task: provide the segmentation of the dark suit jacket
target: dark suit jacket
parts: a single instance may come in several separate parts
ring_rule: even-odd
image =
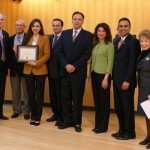
[[[13,49],[14,43],[15,38],[16,34],[10,37],[10,76],[13,76],[11,77],[16,76],[16,74],[21,77],[23,76],[23,69],[24,63],[19,63],[17,62],[17,58],[15,54]]]
[[[141,55],[139,56],[137,64],[138,78],[138,85],[144,87],[150,87],[150,52],[142,59],[140,59]]]
[[[131,87],[132,86],[135,87],[136,85],[136,66],[137,58],[140,52],[140,47],[139,43],[137,39],[133,37],[129,34],[124,41],[120,48],[118,50],[118,44],[120,40],[121,39],[119,39],[114,43],[115,47],[114,67],[113,68],[113,77],[114,83],[117,88],[121,89],[123,82],[129,82]]]
[[[5,57],[6,59],[4,65],[4,70],[3,70],[5,74],[7,74],[9,65],[9,35],[6,31],[2,30],[3,38],[4,47],[5,53]],[[2,51],[2,47],[0,42],[0,58],[1,60]]]
[[[60,41],[61,35],[59,38],[54,47],[52,49],[52,46],[54,35],[50,35],[49,38],[51,53],[50,58],[47,63],[48,72],[50,77],[54,79],[59,79],[60,64],[58,56],[59,47],[58,49],[58,42]]]
[[[70,74],[69,75],[75,77],[81,77],[86,78],[87,70],[87,62],[91,55],[92,47],[93,35],[89,32],[83,29],[82,29],[77,37],[73,43],[72,38],[73,29],[71,29],[63,31],[62,36],[62,37],[60,40],[59,45],[60,53],[59,57],[61,65],[60,76],[68,75],[67,71],[66,72],[65,66],[68,64],[72,64],[75,68],[75,72],[74,72]]]

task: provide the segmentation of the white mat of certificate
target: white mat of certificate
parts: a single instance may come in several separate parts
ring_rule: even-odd
[[[150,100],[147,100],[145,101],[140,104],[145,113],[149,120],[150,118]]]

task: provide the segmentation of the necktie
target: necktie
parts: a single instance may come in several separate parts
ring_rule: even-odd
[[[118,44],[118,50],[120,48],[123,42],[123,40],[121,39]]]
[[[73,42],[74,42],[77,36],[77,32],[78,33],[75,29],[74,34],[72,38]]]
[[[2,32],[0,32],[0,41],[2,49],[1,58],[1,59],[4,63],[5,59],[5,55],[4,46],[3,39]]]
[[[58,36],[56,36],[58,35],[54,36],[53,43],[53,47],[54,47],[57,41]]]
[[[17,45],[21,45],[22,43],[21,42],[21,38],[18,34],[17,39]]]

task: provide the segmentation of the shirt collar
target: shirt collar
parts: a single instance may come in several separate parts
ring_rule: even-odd
[[[19,35],[20,34],[16,34],[16,36],[20,36],[22,40],[24,37],[24,31],[23,33]]]
[[[56,35],[58,40],[61,35],[63,33],[61,32],[57,34],[54,34],[55,37]]]
[[[79,34],[82,28],[80,28],[77,30],[76,30],[73,28],[73,34],[75,30],[76,32],[77,31],[77,34]]]

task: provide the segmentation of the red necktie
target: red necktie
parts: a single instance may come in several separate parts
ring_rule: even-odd
[[[118,50],[120,48],[123,42],[123,40],[121,39],[118,44]]]

